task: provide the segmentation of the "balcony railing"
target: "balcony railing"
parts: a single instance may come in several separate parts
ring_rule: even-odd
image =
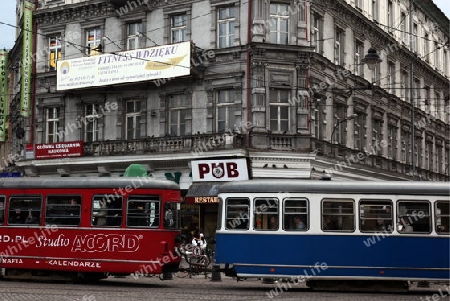
[[[215,150],[238,148],[243,147],[245,142],[244,135],[240,134],[202,134],[198,135],[169,137],[150,137],[137,140],[113,140],[90,142],[84,142],[84,156],[103,156],[126,155],[134,155],[152,153],[190,152],[197,154]]]

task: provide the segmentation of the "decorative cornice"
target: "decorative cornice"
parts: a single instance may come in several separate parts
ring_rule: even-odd
[[[79,21],[80,22],[90,19],[106,18],[108,16],[114,15],[114,10],[113,6],[109,5],[108,1],[102,0],[90,1],[88,3],[84,2],[72,5],[57,6],[56,8],[40,9],[35,12],[36,22],[42,27]]]

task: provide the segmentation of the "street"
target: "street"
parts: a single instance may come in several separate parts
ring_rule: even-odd
[[[324,300],[337,301],[341,300],[352,301],[375,300],[384,301],[388,300],[423,301],[438,301],[449,300],[449,286],[437,286],[433,285],[429,288],[421,288],[413,287],[409,293],[361,293],[339,292],[314,292],[307,288],[303,283],[287,285],[282,282],[274,284],[263,284],[261,280],[248,280],[237,282],[229,277],[222,277],[222,281],[218,282],[206,279],[202,276],[196,276],[192,278],[174,278],[168,281],[162,281],[155,277],[141,277],[136,280],[132,277],[120,278],[110,278],[94,284],[59,283],[30,281],[0,280],[0,301],[25,301],[29,300],[38,301],[111,301],[124,300],[128,301],[147,300],[171,300],[175,301],[188,300]]]

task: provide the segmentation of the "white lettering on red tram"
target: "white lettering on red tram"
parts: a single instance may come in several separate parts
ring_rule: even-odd
[[[73,242],[72,247],[72,252],[134,252],[138,250],[140,245],[140,240],[143,236],[124,234],[126,235],[114,234],[88,234],[86,235],[76,235]]]
[[[48,263],[50,265],[55,266],[82,267],[97,268],[101,268],[101,263],[99,262],[82,261],[68,260],[49,260]]]

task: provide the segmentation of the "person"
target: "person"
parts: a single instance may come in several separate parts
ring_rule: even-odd
[[[270,218],[269,225],[269,229],[273,230],[277,230],[278,228],[278,221],[276,217],[275,216],[271,216]]]
[[[200,230],[196,230],[193,235],[192,243],[193,247],[199,246],[201,249],[205,249],[207,244],[203,234]]]
[[[323,219],[323,230],[339,230],[339,225],[338,227],[337,221],[336,219],[332,219],[330,216],[326,215],[325,215]]]
[[[295,230],[306,230],[306,226],[304,222],[302,220],[300,216],[301,215],[295,215],[293,219],[294,229]]]
[[[398,232],[405,233],[412,233],[414,231],[413,228],[406,219],[402,217],[401,219],[400,217],[400,222],[397,224],[397,228]]]
[[[28,215],[25,220],[25,224],[37,224],[38,222],[38,218],[34,216],[33,215],[31,208],[30,210],[29,208]]]
[[[111,201],[109,198],[107,202],[109,205],[109,214],[107,217],[107,225],[110,226],[120,226],[121,224],[121,218],[122,218],[121,214],[122,212],[121,201],[120,199]]]
[[[9,218],[9,223],[12,224],[21,224],[23,223],[22,212],[21,214],[21,209],[15,209],[13,213]]]
[[[102,226],[106,225],[106,217],[108,212],[107,207],[107,203],[105,199],[103,199],[99,202],[100,208],[100,209],[97,215],[96,216],[96,225],[98,226]]]

